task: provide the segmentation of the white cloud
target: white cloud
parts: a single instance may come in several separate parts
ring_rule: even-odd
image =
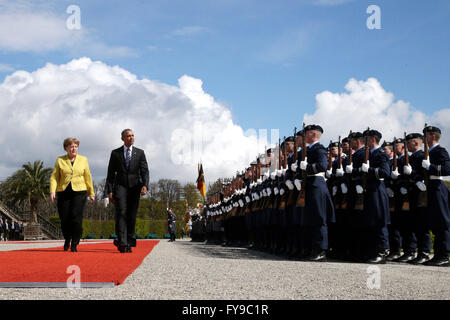
[[[257,144],[256,135],[246,135],[242,128],[233,123],[231,111],[202,90],[202,81],[185,75],[180,78],[178,87],[147,79],[139,79],[133,74],[117,66],[109,66],[99,61],[92,61],[88,58],[81,58],[62,65],[49,64],[33,72],[17,71],[7,77],[0,85],[0,116],[2,123],[0,130],[0,148],[5,156],[0,167],[0,179],[5,178],[27,161],[44,160],[46,166],[52,167],[57,156],[64,154],[61,141],[70,136],[80,138],[80,154],[88,156],[95,180],[105,179],[110,152],[121,145],[120,132],[125,128],[133,128],[136,136],[136,146],[145,149],[150,168],[151,181],[161,178],[173,178],[182,181],[195,181],[197,174],[197,162],[202,159],[207,182],[220,177],[230,177],[247,166],[257,153],[262,151],[267,142],[263,139]]]
[[[64,12],[59,15],[56,14],[42,2],[37,4],[22,2],[5,3],[0,2],[0,50],[11,52],[34,52],[38,53],[54,51],[63,51],[71,53],[73,55],[92,55],[103,58],[112,57],[134,57],[139,54],[132,48],[121,46],[113,46],[103,43],[88,27],[84,25],[81,11],[81,29],[68,30],[66,22],[70,15]]]
[[[371,77],[365,81],[359,81],[351,78],[345,86],[347,92],[341,93],[334,93],[327,91],[322,92],[316,95],[316,111],[312,114],[305,114],[304,122],[308,124],[313,123],[320,124],[324,129],[324,134],[322,140],[322,144],[327,144],[331,138],[334,142],[340,134],[341,137],[347,136],[350,130],[363,132],[368,127],[380,131],[383,135],[382,140],[392,141],[394,137],[403,137],[405,131],[409,133],[414,132],[422,132],[425,123],[437,126],[444,132],[440,143],[444,146],[450,146],[450,109],[444,109],[430,115],[416,109],[407,102],[400,100],[395,100],[394,94],[385,90],[377,79]]]

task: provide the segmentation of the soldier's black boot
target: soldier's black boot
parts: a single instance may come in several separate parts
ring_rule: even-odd
[[[372,257],[367,260],[366,259],[366,263],[373,264],[385,264],[386,262],[386,253],[384,250],[380,251],[382,250],[378,251],[377,252],[373,257]]]
[[[320,250],[317,249],[313,250],[310,256],[305,260],[309,261],[320,262],[326,261],[326,251],[324,250],[318,249]]]
[[[400,249],[392,249],[390,253],[386,258],[387,261],[393,261],[399,259],[402,255]]]
[[[446,267],[450,266],[449,252],[442,254],[435,254],[435,256],[430,260],[424,263],[423,264],[423,265],[432,266],[439,266]]]
[[[410,252],[405,252],[405,254],[399,258],[392,261],[397,262],[406,263],[411,261],[415,259],[416,257],[416,256],[414,251],[408,251]]]
[[[431,255],[430,252],[419,252],[418,256],[414,259],[408,262],[415,265],[425,264],[423,263],[425,263],[431,259]]]

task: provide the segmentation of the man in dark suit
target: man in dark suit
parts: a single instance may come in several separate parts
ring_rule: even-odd
[[[105,188],[105,194],[108,194],[109,200],[115,204],[115,227],[118,238],[114,243],[118,248],[120,252],[132,252],[131,248],[136,246],[135,226],[140,197],[140,195],[146,195],[149,183],[149,171],[144,151],[133,146],[134,142],[134,132],[130,129],[126,129],[122,131],[122,140],[125,145],[112,151],[108,167],[108,171]]]

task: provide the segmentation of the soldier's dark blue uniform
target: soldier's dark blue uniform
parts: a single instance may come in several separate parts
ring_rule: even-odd
[[[305,227],[305,239],[310,243],[304,243],[307,248],[310,246],[312,253],[310,259],[319,261],[324,259],[324,251],[328,249],[328,224],[335,222],[335,215],[333,203],[325,181],[324,174],[327,169],[327,150],[317,141],[307,147],[307,165],[306,169],[307,175],[305,206],[303,214],[301,218],[301,225]],[[310,130],[317,130],[323,132],[322,127],[315,125],[305,126],[305,133]]]
[[[367,262],[372,263],[383,263],[385,260],[385,254],[389,247],[389,238],[387,226],[390,222],[389,201],[383,179],[390,176],[389,158],[379,146],[370,149],[369,158],[369,162],[370,166],[368,170],[366,187],[364,195],[364,208],[362,218],[362,225],[365,230],[365,242],[366,254],[368,258]],[[381,137],[381,133],[375,130],[366,130],[363,134],[372,137],[378,137],[378,141]]]
[[[434,255],[433,259],[424,263],[427,265],[446,266],[450,265],[449,257],[450,249],[450,215],[449,192],[448,188],[442,179],[442,177],[450,175],[450,159],[447,150],[438,144],[429,147],[429,164],[423,162],[422,164],[427,170],[429,175],[428,196],[428,221],[431,231],[435,236],[433,248],[434,250]],[[424,136],[427,132],[441,134],[440,128],[430,126],[424,129]]]

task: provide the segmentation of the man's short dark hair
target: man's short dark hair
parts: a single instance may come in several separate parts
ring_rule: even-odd
[[[122,136],[123,138],[128,131],[132,131],[132,130],[128,128],[129,129],[124,129],[121,134],[121,138]]]

